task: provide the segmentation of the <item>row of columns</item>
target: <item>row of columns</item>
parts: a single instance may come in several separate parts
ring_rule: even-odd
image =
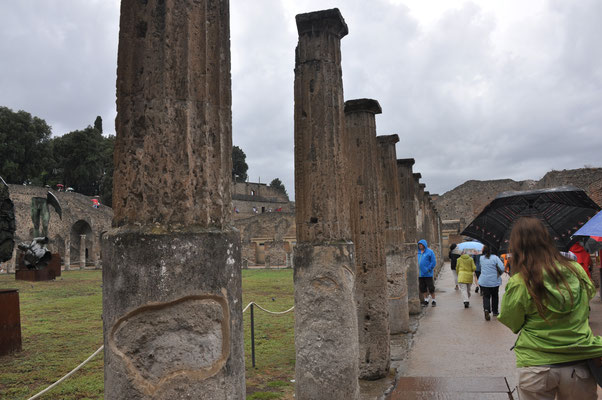
[[[409,314],[420,312],[418,287],[417,240],[425,237],[437,253],[440,249],[438,216],[423,185],[412,169],[413,159],[396,159],[395,145],[399,140],[398,135],[376,136],[375,116],[382,112],[379,102],[371,99],[343,100],[340,41],[347,33],[347,26],[338,9],[297,15],[299,40],[296,52],[295,81],[295,181],[298,243],[295,255],[295,311],[296,381],[295,398],[300,399],[358,399],[358,379],[378,379],[388,375],[390,364],[389,334],[409,331]],[[356,319],[349,319],[354,307]]]
[[[103,238],[103,310],[105,390],[106,399],[178,399],[182,398],[239,399],[245,398],[241,288],[241,254],[239,233],[231,225],[231,94],[229,34],[229,5],[227,0],[184,2],[122,0],[118,57],[113,227]],[[389,373],[389,332],[406,332],[412,304],[418,303],[416,254],[418,190],[410,168],[395,156],[396,135],[376,138],[375,115],[382,112],[377,100],[363,99],[344,102],[341,63],[340,41],[349,31],[338,9],[296,15],[299,40],[295,53],[295,174],[297,243],[294,256],[296,377],[296,399],[359,399],[358,378],[377,379]]]

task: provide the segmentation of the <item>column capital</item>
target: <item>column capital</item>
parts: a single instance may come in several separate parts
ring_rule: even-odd
[[[377,100],[371,99],[361,98],[363,99],[356,99],[345,101],[344,106],[344,110],[345,114],[357,112],[367,112],[375,114],[381,114],[382,110],[380,105]]]
[[[424,191],[424,190],[426,186],[427,185],[423,183],[419,183],[419,187]]]
[[[412,158],[407,158],[403,159],[397,159],[397,165],[400,166],[412,166],[415,164],[415,160]]]
[[[418,183],[421,177],[422,177],[420,173],[413,173],[413,176],[416,182]]]
[[[395,144],[399,142],[399,137],[396,133],[391,135],[385,135],[377,136],[376,138],[378,143],[381,144]]]
[[[299,36],[306,34],[312,34],[318,32],[324,32],[332,34],[340,39],[348,34],[348,27],[343,17],[338,8],[332,8],[334,9],[323,10],[296,15],[296,22]]]

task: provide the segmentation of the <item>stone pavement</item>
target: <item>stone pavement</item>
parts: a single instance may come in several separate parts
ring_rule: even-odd
[[[396,376],[423,377],[486,377],[505,376],[511,388],[517,386],[517,377],[514,352],[510,350],[517,337],[506,327],[493,318],[489,322],[484,319],[481,296],[474,293],[474,285],[469,309],[464,309],[460,292],[454,290],[453,276],[447,262],[436,282],[437,307],[426,307],[420,316],[412,319],[413,334],[392,336],[392,366],[396,371]],[[386,379],[374,382],[361,382],[363,400],[382,399],[391,391],[394,378],[391,376]],[[598,295],[591,303],[592,310],[590,322],[595,334],[602,335],[602,302]],[[484,399],[508,399],[506,395],[500,394],[474,397]],[[503,275],[503,285],[500,289],[500,304],[508,276]],[[411,346],[409,352],[403,350],[409,343]],[[602,390],[598,390],[598,398],[602,400]],[[457,398],[471,398],[463,395]],[[514,393],[515,399],[519,397]]]

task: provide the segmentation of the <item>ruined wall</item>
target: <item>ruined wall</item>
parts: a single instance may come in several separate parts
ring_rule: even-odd
[[[268,255],[271,265],[285,265],[286,257],[286,253],[291,253],[296,242],[296,230],[295,217],[294,213],[289,213],[279,212],[260,214],[240,219],[233,221],[236,228],[240,231],[242,248],[242,258],[247,261],[249,265],[264,264]],[[282,253],[280,244],[281,242],[284,253]]]

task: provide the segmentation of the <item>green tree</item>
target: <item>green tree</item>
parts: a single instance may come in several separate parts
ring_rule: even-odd
[[[279,191],[288,197],[288,195],[284,185],[279,178],[275,178],[270,182],[269,186],[274,189]]]
[[[237,146],[233,146],[232,151],[232,156],[233,164],[232,175],[233,181],[238,182],[245,182],[247,179],[247,174],[248,166],[246,162],[246,155],[241,148]]]
[[[15,112],[6,107],[0,107],[0,175],[9,183],[19,183],[42,176],[44,171],[51,163],[48,142],[51,135],[51,127],[43,120],[24,111]]]
[[[94,122],[94,128],[100,132],[102,135],[103,131],[102,120],[101,116],[97,116]]]

